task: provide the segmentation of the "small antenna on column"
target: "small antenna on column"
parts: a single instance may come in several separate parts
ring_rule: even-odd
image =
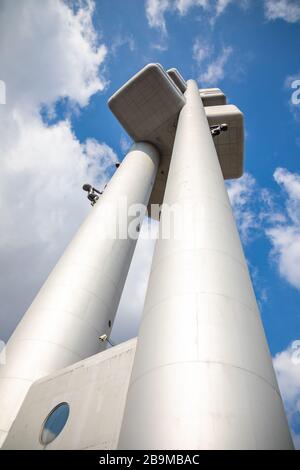
[[[84,191],[88,192],[87,198],[91,201],[91,204],[93,207],[99,198],[99,194],[100,195],[103,193],[93,187],[89,184],[84,184],[82,188]]]

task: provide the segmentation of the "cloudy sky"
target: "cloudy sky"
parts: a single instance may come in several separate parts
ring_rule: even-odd
[[[300,449],[300,368],[298,351],[300,336],[300,106],[297,99],[297,82],[300,78],[300,0],[126,0],[69,1],[55,0],[0,0],[0,79],[6,84],[6,104],[0,104],[0,294],[1,298],[0,339],[6,341],[67,244],[90,209],[81,188],[83,182],[90,182],[101,188],[112,173],[112,163],[122,159],[129,145],[129,139],[107,108],[107,99],[125,81],[148,62],[159,62],[166,68],[177,67],[185,78],[195,78],[202,87],[220,86],[230,100],[245,113],[246,131],[246,154],[245,175],[240,179],[227,184],[248,261],[274,363],[296,446]],[[136,335],[146,288],[154,242],[146,239],[139,240],[111,339],[118,343]]]

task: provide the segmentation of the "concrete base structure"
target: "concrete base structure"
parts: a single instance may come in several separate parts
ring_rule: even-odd
[[[43,378],[32,385],[3,446],[3,450],[29,450],[62,450],[66,449],[83,450],[87,449],[108,450],[116,449],[125,403],[128,386],[136,345],[136,338],[102,352]],[[40,438],[44,420],[53,408],[60,402],[68,403],[70,412],[67,422],[63,430],[54,441],[45,446],[41,443]]]
[[[136,243],[137,233],[135,238],[127,236],[127,228],[136,221],[137,214],[127,215],[127,209],[135,204],[147,205],[155,179],[159,161],[158,153],[151,144],[139,143],[134,145],[108,184],[105,190],[48,278],[11,337],[6,348],[6,365],[0,366],[0,401],[1,405],[0,424],[0,447],[3,442],[31,384],[41,377],[88,357],[100,351],[106,345],[99,340],[99,336],[105,334],[109,337]],[[123,219],[125,231],[121,238],[117,231],[120,223],[119,210],[125,210]]]
[[[179,227],[184,227],[184,233],[179,236],[173,231],[170,238],[157,240],[138,341],[118,449],[293,449],[292,442],[282,402],[249,275],[210,130],[196,82],[190,80],[185,95],[186,103],[180,113],[163,204],[176,208],[175,213]],[[160,226],[169,212],[163,209]]]

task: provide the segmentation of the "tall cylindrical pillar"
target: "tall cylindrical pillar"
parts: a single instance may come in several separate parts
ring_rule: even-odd
[[[98,336],[105,334],[109,336],[132,257],[136,242],[137,216],[138,207],[134,208],[134,204],[147,205],[157,172],[159,156],[155,148],[147,143],[138,143],[133,146],[85,221],[48,278],[11,337],[6,348],[6,365],[0,366],[0,442],[3,441],[16,415],[31,384],[40,377],[90,356],[104,348]],[[132,232],[127,235],[128,229]]]
[[[160,228],[164,227],[171,211],[174,215],[170,235],[157,241],[138,339],[138,343],[119,441],[119,449],[289,449],[293,447],[282,403],[252,286],[208,123],[196,82],[189,80],[186,94],[186,104],[180,112],[160,223]]]

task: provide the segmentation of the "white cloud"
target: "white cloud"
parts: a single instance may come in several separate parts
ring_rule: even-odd
[[[266,233],[270,240],[273,246],[273,256],[278,266],[280,274],[292,285],[298,289],[300,289],[300,232],[299,228],[284,226],[279,226],[266,230]]]
[[[176,0],[175,3],[175,8],[181,16],[182,15],[186,15],[190,9],[190,8],[195,7],[201,7],[205,9],[209,8],[209,1],[207,0]]]
[[[154,42],[150,44],[151,48],[156,50],[160,52],[163,52],[167,50],[168,49],[168,45],[167,41],[165,37],[161,37],[159,38],[155,38],[157,39],[156,42]]]
[[[171,7],[171,0],[146,0],[146,14],[149,25],[151,27],[159,29],[163,34],[167,34],[166,24],[164,15],[167,10]]]
[[[248,244],[259,237],[265,235],[266,231],[275,225],[286,222],[286,218],[276,203],[275,194],[266,188],[261,188],[251,174],[246,173],[240,178],[226,183],[227,187],[228,193],[234,213],[241,239],[244,245]],[[248,259],[248,264],[258,300],[260,306],[268,300],[268,287],[265,280],[261,275],[258,269]]]
[[[248,242],[251,238],[253,231],[259,228],[258,222],[254,207],[253,195],[256,191],[256,182],[252,175],[245,173],[242,177],[236,180],[230,181],[227,184],[228,195],[232,206],[239,230],[242,239],[244,243]]]
[[[114,37],[114,38],[111,45],[111,53],[115,56],[118,50],[118,49],[122,47],[126,47],[132,52],[136,49],[136,45],[135,41],[133,37],[129,35],[127,36],[118,35]]]
[[[285,169],[278,167],[274,173],[274,179],[284,190],[287,197],[285,205],[285,220],[281,221],[265,230],[272,244],[273,248],[272,254],[277,265],[280,273],[289,283],[300,290],[300,174],[292,173]]]
[[[265,0],[264,2],[265,12],[265,16],[268,20],[272,20],[281,19],[286,21],[290,23],[297,23],[300,19],[300,5],[298,0]]]
[[[254,178],[250,173],[245,173],[242,177],[238,179],[229,181],[228,184],[228,193],[231,203],[233,207],[241,207],[245,205],[248,201],[252,194],[256,183]]]
[[[271,259],[278,268],[280,275],[295,288],[300,289],[300,174],[290,172],[283,168],[277,168],[274,173],[274,179],[284,192],[284,206],[278,202],[278,195],[264,188],[260,188],[253,177],[247,173],[241,178],[227,183],[228,192],[243,242],[247,243],[257,236],[265,234],[271,243],[272,248],[271,253]]]
[[[288,419],[291,428],[295,446],[296,448],[300,449],[300,372],[299,349],[299,342],[295,341],[285,350],[277,354],[273,360],[275,370],[281,392],[283,398]]]
[[[233,0],[217,0],[216,7],[216,16],[217,16],[221,15],[232,1]]]
[[[145,6],[146,14],[149,26],[153,28],[157,28],[165,37],[167,34],[167,29],[165,17],[166,12],[169,11],[181,16],[185,16],[190,13],[191,9],[197,7],[208,13],[210,17],[210,23],[214,24],[217,18],[224,13],[227,8],[231,3],[235,3],[242,8],[246,8],[248,6],[249,0],[145,0]]]
[[[287,170],[283,168],[277,168],[274,173],[274,178],[277,183],[282,186],[288,196],[288,200],[286,206],[288,214],[291,219],[295,224],[300,225],[300,174],[292,173]]]
[[[266,230],[266,232],[273,246],[273,254],[279,269],[281,276],[287,280],[290,284],[300,290],[300,232],[299,228],[281,226]]]
[[[218,18],[226,11],[228,6],[232,4],[237,4],[240,8],[244,10],[248,8],[251,0],[217,0],[214,2],[214,7],[213,12],[210,19],[210,23],[213,27],[214,26]]]
[[[168,11],[172,11],[181,15],[182,16],[186,15],[192,7],[201,7],[205,9],[209,6],[209,0],[146,0],[145,4],[146,14],[149,26],[158,29],[166,36],[167,32],[165,17],[165,13]]]
[[[196,61],[197,65],[201,65],[203,61],[210,57],[210,56],[213,52],[213,46],[210,44],[197,37],[194,42],[192,50],[193,54],[193,59]]]
[[[75,14],[63,1],[43,1],[29,0],[22,2],[4,0],[1,5],[0,28],[1,49],[0,51],[1,77],[7,84],[7,102],[12,106],[16,106],[28,111],[35,111],[42,102],[50,106],[60,97],[65,97],[81,106],[86,106],[91,96],[98,91],[102,91],[106,83],[103,76],[99,75],[98,71],[106,56],[107,50],[104,44],[98,44],[98,37],[93,27],[92,18],[94,5],[91,1],[84,3]]]
[[[120,140],[120,146],[123,153],[126,154],[129,149],[130,148],[132,144],[132,140],[127,136],[124,134],[122,134]]]
[[[107,51],[105,45],[100,43],[92,22],[94,4],[90,1],[78,3],[76,9],[61,1],[43,0],[29,0],[25,3],[5,0],[1,4],[0,27],[0,41],[2,45],[0,52],[1,74],[7,85],[7,104],[0,107],[0,216],[4,229],[0,235],[0,293],[2,304],[0,323],[1,339],[6,339],[12,330],[89,209],[89,205],[81,188],[82,184],[89,181],[101,187],[107,178],[110,165],[118,158],[109,146],[91,139],[82,143],[75,137],[69,120],[62,120],[51,126],[43,121],[40,114],[41,105],[51,111],[58,99],[64,98],[77,107],[86,106],[92,95],[105,87],[106,82],[99,69],[103,64]]]
[[[224,13],[227,8],[230,4],[235,2],[240,8],[244,9],[244,10],[248,8],[250,3],[250,0],[217,0],[215,6],[215,16],[217,17]]]
[[[223,47],[222,52],[218,55],[216,59],[215,59],[207,65],[205,72],[201,73],[199,77],[200,83],[203,83],[205,85],[212,86],[216,84],[225,77],[225,68],[230,57],[233,51],[232,47],[228,46],[227,47]]]

